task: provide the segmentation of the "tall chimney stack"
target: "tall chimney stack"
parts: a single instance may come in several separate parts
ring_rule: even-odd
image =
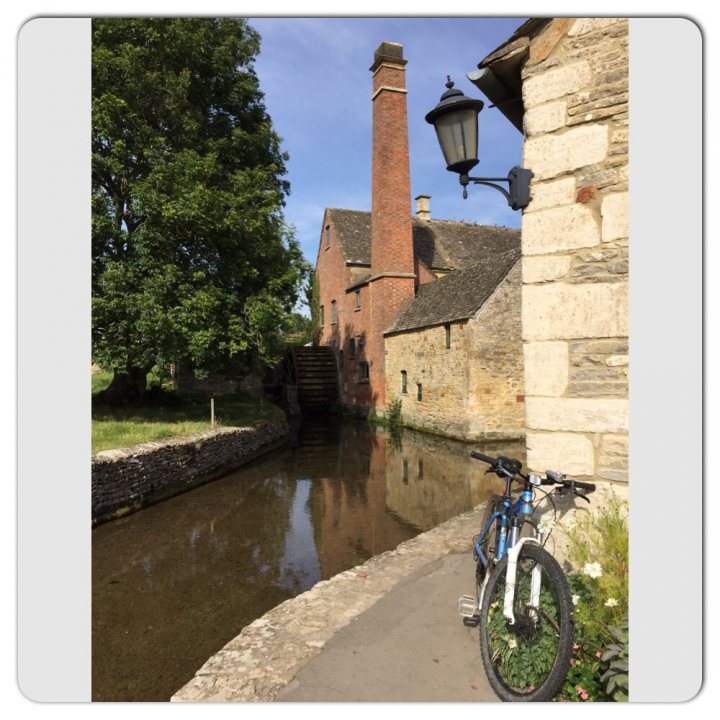
[[[370,388],[376,407],[383,408],[385,403],[385,354],[383,334],[415,294],[415,269],[412,230],[405,69],[402,44],[384,41],[377,49],[370,70],[373,74],[372,212],[371,217],[371,319],[373,332],[368,334],[366,348],[370,377]]]
[[[403,46],[397,43],[383,42],[375,52],[374,62],[370,69],[373,74],[373,137],[372,182],[371,260],[373,275],[384,273],[414,273],[406,99],[405,70],[406,61],[403,57]]]

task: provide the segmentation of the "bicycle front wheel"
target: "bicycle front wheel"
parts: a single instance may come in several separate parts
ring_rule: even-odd
[[[560,689],[567,675],[572,649],[573,637],[572,606],[565,576],[557,561],[544,549],[533,543],[525,543],[521,549],[518,557],[513,608],[515,622],[510,626],[503,614],[508,558],[507,554],[495,569],[487,584],[480,615],[480,644],[483,663],[491,685],[500,699],[507,701],[550,701]]]

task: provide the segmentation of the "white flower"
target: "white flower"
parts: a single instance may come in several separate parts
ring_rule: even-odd
[[[551,530],[555,527],[555,519],[548,515],[544,515],[540,520],[537,525],[537,529],[542,533],[546,533]]]
[[[604,604],[607,607],[615,607],[618,605],[618,601],[614,598],[613,599],[612,597],[607,599]]]
[[[567,515],[561,522],[562,526],[568,531],[572,531],[578,525],[576,520],[573,516]]]
[[[598,578],[602,576],[603,572],[600,563],[596,562],[592,563],[586,563],[583,569],[583,574],[584,574],[592,578]]]
[[[580,596],[577,594],[573,594],[572,597],[572,602],[574,606],[577,605],[580,599]]]
[[[509,639],[508,640],[508,645],[510,649],[515,649],[517,646],[517,640],[516,642],[515,638],[511,638]]]

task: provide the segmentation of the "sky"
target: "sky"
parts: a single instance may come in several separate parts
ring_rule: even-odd
[[[457,174],[448,172],[432,126],[423,117],[440,101],[448,74],[466,95],[487,100],[466,76],[483,58],[509,38],[525,18],[249,18],[250,24],[262,35],[261,51],[255,65],[268,112],[290,158],[287,166],[291,192],[285,208],[285,220],[294,227],[306,260],[315,265],[323,214],[325,207],[371,210],[371,174],[372,76],[369,71],[376,49],[384,40],[403,44],[406,70],[411,187],[412,199],[421,194],[431,195],[431,217],[514,227],[519,227],[521,213],[512,211],[500,193],[484,186],[468,186],[469,199],[463,200]],[[521,164],[522,134],[487,102],[479,118],[479,163],[471,174],[478,176],[505,177],[512,166]]]

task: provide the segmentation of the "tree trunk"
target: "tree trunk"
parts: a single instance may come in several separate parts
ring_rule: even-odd
[[[137,403],[143,400],[146,390],[146,377],[150,368],[131,367],[127,373],[115,372],[112,380],[110,384],[103,394],[103,400],[111,405],[120,405]]]

